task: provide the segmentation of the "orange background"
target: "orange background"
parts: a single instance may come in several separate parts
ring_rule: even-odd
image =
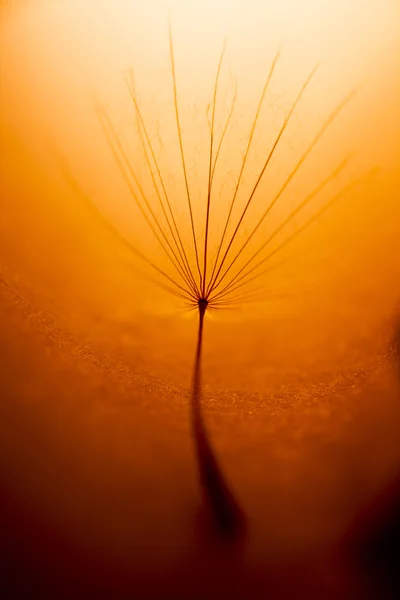
[[[204,347],[204,406],[212,440],[254,526],[251,551],[258,556],[337,539],[355,510],[390,478],[400,458],[396,441],[399,412],[397,383],[385,359],[399,300],[399,76],[398,7],[396,1],[274,1],[130,2],[121,0],[8,2],[1,11],[1,261],[4,355],[3,378],[7,401],[3,403],[1,450],[6,483],[18,498],[69,532],[129,561],[138,549],[125,550],[131,539],[149,542],[142,561],[170,558],[179,563],[181,548],[192,548],[191,521],[197,495],[186,407],[197,327],[196,315],[184,311],[180,301],[151,285],[142,274],[150,271],[126,251],[66,185],[56,163],[60,151],[83,190],[115,226],[166,270],[170,268],[145,226],[114,163],[91,104],[92,93],[101,98],[126,144],[146,189],[151,189],[138,142],[135,115],[122,76],[132,66],[138,97],[170,189],[188,248],[191,241],[174,120],[168,41],[168,13],[172,23],[182,124],[198,235],[203,240],[208,136],[206,109],[210,102],[223,39],[227,39],[217,117],[217,131],[222,129],[236,83],[238,91],[237,107],[221,158],[212,212],[211,249],[215,249],[265,77],[280,43],[283,51],[267,98],[243,182],[242,205],[265,158],[266,151],[304,79],[318,60],[321,65],[292,120],[240,233],[243,242],[272,191],[277,188],[330,111],[352,89],[361,83],[361,90],[329,129],[263,230],[264,236],[351,150],[357,155],[331,187],[333,192],[377,164],[380,172],[341,200],[287,250],[291,262],[262,279],[267,295],[259,304],[207,314]]]

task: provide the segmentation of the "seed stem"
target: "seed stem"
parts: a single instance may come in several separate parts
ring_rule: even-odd
[[[245,528],[245,517],[225,479],[212,448],[207,434],[201,410],[201,368],[204,320],[207,304],[206,300],[200,299],[198,303],[199,311],[199,324],[193,374],[191,406],[192,427],[201,488],[206,509],[210,513],[218,534],[224,539],[233,541],[244,536]]]

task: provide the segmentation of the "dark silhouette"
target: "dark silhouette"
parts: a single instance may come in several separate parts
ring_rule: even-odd
[[[177,217],[180,212],[174,204],[172,191],[169,187],[136,95],[133,69],[125,80],[133,106],[138,128],[139,140],[151,184],[148,189],[142,185],[137,164],[133,161],[106,107],[94,97],[93,107],[114,160],[127,186],[130,195],[154,237],[165,261],[165,265],[148,255],[145,248],[138,248],[122,235],[97,208],[72,174],[65,160],[61,161],[60,168],[69,186],[125,247],[149,268],[150,279],[161,288],[184,301],[185,309],[199,311],[199,325],[192,386],[192,425],[201,485],[207,510],[223,539],[244,539],[245,518],[224,478],[208,439],[201,411],[201,360],[204,317],[206,310],[224,310],[254,299],[257,293],[260,299],[268,292],[259,279],[282,264],[270,261],[335,203],[371,174],[375,169],[355,178],[335,192],[330,191],[328,200],[291,233],[278,242],[277,236],[325,190],[331,185],[348,164],[350,156],[346,157],[310,191],[302,196],[297,205],[266,239],[261,238],[253,250],[250,243],[263,233],[261,226],[270,216],[271,211],[283,198],[290,185],[327,131],[357,92],[353,90],[338,103],[324,120],[293,165],[278,189],[266,203],[265,209],[248,234],[243,230],[265,174],[276,156],[295,112],[315,75],[317,65],[312,69],[299,89],[263,158],[263,162],[240,211],[234,219],[234,206],[242,186],[260,117],[280,56],[280,50],[274,56],[261,93],[248,137],[245,150],[226,217],[221,221],[224,225],[222,236],[217,238],[217,250],[215,258],[211,253],[210,224],[216,216],[213,211],[216,199],[214,178],[220,166],[219,159],[235,106],[236,87],[219,132],[217,125],[220,102],[220,78],[225,49],[224,44],[216,73],[212,100],[210,104],[208,171],[206,189],[204,240],[193,211],[193,192],[188,171],[182,124],[172,30],[169,26],[169,46],[173,100],[177,141],[183,178],[183,189],[187,204],[187,225],[182,225]],[[261,287],[254,289],[252,283],[256,280]]]
[[[201,411],[201,366],[204,318],[208,303],[206,299],[202,298],[198,301],[199,313],[199,321],[197,343],[193,373],[192,396],[191,410],[193,434],[197,458],[200,482],[204,498],[205,508],[211,517],[216,531],[225,539],[233,541],[243,539],[245,532],[245,517],[226,481],[219,466],[209,441]]]

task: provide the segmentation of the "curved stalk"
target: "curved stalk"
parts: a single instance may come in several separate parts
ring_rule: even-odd
[[[197,341],[193,373],[191,403],[191,411],[192,427],[199,477],[206,509],[210,514],[217,532],[221,537],[233,540],[242,537],[245,531],[245,517],[230,488],[225,479],[210,443],[205,426],[201,409],[201,367],[204,318],[208,302],[202,299],[198,301],[199,311],[199,321]]]

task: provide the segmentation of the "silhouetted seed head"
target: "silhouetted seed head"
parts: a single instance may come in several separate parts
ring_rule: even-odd
[[[356,93],[355,88],[337,104],[317,130],[289,171],[279,188],[265,203],[265,209],[248,234],[243,229],[259,192],[261,183],[280,147],[294,114],[317,70],[317,64],[309,73],[282,121],[271,146],[265,150],[264,161],[236,216],[235,209],[247,168],[262,110],[280,58],[280,49],[276,53],[266,78],[247,140],[232,197],[228,203],[229,208],[222,220],[222,235],[218,236],[215,256],[210,253],[210,222],[216,216],[214,212],[216,204],[214,179],[220,164],[220,150],[227,142],[226,135],[235,111],[236,87],[219,136],[216,127],[221,74],[225,49],[224,44],[216,72],[209,124],[210,131],[207,182],[204,192],[205,204],[204,238],[199,233],[199,222],[192,205],[193,194],[188,173],[186,155],[183,141],[172,33],[170,28],[169,39],[172,85],[177,141],[184,183],[183,190],[187,203],[187,225],[179,225],[178,212],[172,201],[172,197],[136,95],[133,69],[126,78],[127,88],[134,107],[141,149],[152,184],[146,190],[105,106],[95,100],[95,110],[111,151],[133,199],[167,261],[166,270],[128,242],[129,249],[150,267],[160,280],[150,279],[164,290],[184,301],[189,310],[200,308],[203,316],[206,308],[216,310],[236,307],[245,303],[264,299],[266,290],[262,278],[287,261],[273,262],[277,255],[310,226],[331,206],[374,170],[352,181],[333,194],[292,233],[287,228],[331,184],[348,164],[351,154],[344,158],[310,191],[301,195],[295,208],[266,236],[262,236],[262,224],[268,221],[275,206],[281,203],[287,190],[326,132]],[[283,230],[287,232],[281,241],[277,238]],[[258,238],[258,246],[251,246]]]
[[[143,187],[138,173],[105,107],[96,101],[95,107],[99,121],[113,156],[134,201],[168,262],[169,271],[128,241],[105,219],[107,225],[135,255],[148,265],[161,281],[150,279],[164,290],[184,301],[188,311],[199,311],[199,320],[192,389],[192,403],[193,429],[201,485],[219,531],[225,537],[241,538],[245,527],[245,517],[225,480],[210,444],[201,413],[201,361],[204,317],[206,310],[222,310],[255,300],[266,292],[260,279],[286,261],[271,264],[271,260],[277,255],[323,214],[330,206],[354,187],[367,175],[372,175],[374,170],[352,181],[334,193],[292,233],[286,228],[332,183],[349,162],[350,154],[308,192],[301,195],[296,206],[266,237],[262,236],[262,225],[270,218],[272,209],[283,200],[285,193],[328,129],[355,94],[355,89],[341,100],[322,123],[288,173],[278,189],[265,203],[265,210],[241,242],[240,237],[262,181],[279,147],[296,109],[314,76],[317,67],[313,68],[298,91],[282,122],[271,146],[266,148],[263,163],[236,216],[234,207],[242,185],[262,109],[280,57],[280,50],[276,53],[266,78],[251,127],[229,208],[223,220],[222,234],[218,240],[215,257],[210,252],[210,222],[213,218],[216,202],[213,184],[215,173],[219,165],[220,153],[235,108],[236,88],[221,133],[217,137],[216,116],[225,43],[218,64],[211,107],[208,170],[206,186],[204,239],[199,234],[199,225],[192,206],[192,195],[182,132],[172,32],[170,27],[169,42],[173,98],[178,146],[184,183],[184,193],[187,203],[187,230],[178,224],[177,211],[172,202],[172,195],[160,164],[135,92],[133,70],[126,81],[136,116],[141,147],[152,185],[148,190]],[[67,170],[66,175],[69,184],[87,201],[86,197]],[[286,229],[286,235],[280,241],[278,237]],[[259,289],[252,288],[254,281],[258,281]],[[252,250],[251,241],[258,242]]]

